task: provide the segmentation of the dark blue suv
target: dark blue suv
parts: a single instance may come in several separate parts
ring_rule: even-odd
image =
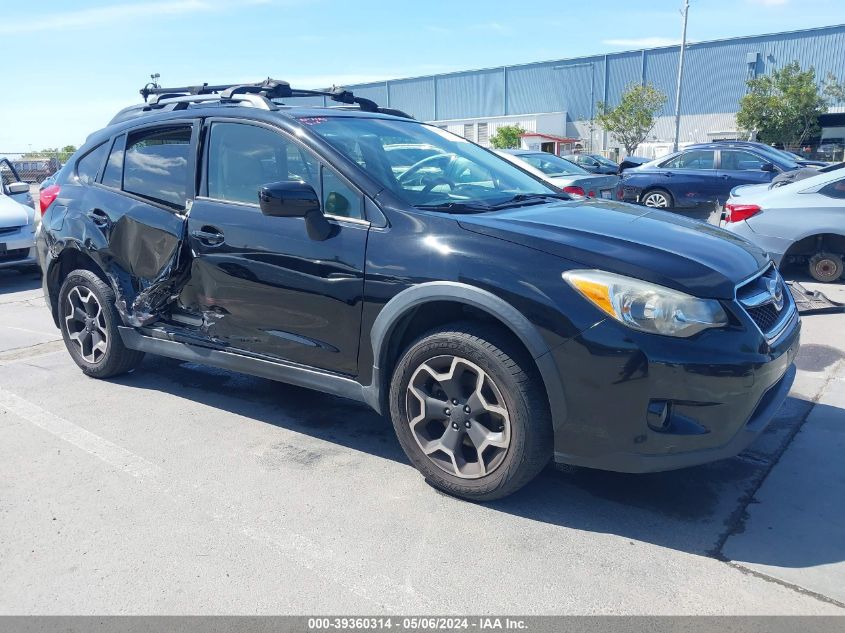
[[[715,142],[688,146],[684,149],[624,172],[623,177],[624,196],[626,200],[635,201],[650,207],[665,208],[689,208],[707,204],[724,204],[734,186],[770,182],[777,174],[799,169],[800,165],[783,154],[760,144]]]

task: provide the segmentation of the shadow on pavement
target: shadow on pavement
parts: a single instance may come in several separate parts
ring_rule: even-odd
[[[759,439],[744,456],[683,470],[639,475],[606,472],[577,468],[560,471],[549,468],[522,490],[503,500],[484,505],[492,510],[572,529],[611,534],[700,555],[713,555],[723,536],[741,526],[741,512],[770,468],[769,450],[773,460],[783,439],[810,408],[806,401],[790,398],[770,428],[775,440]],[[149,356],[137,371],[114,381],[131,387],[168,393],[218,409],[334,443],[373,456],[407,464],[389,421],[359,403],[284,384],[170,359]],[[845,539],[837,545],[825,544],[814,557],[791,561],[798,566],[845,561]],[[792,555],[782,552],[765,552],[760,562],[781,564]]]
[[[41,278],[40,273],[32,269],[2,269],[0,272],[0,295],[5,294],[37,289],[41,288]]]

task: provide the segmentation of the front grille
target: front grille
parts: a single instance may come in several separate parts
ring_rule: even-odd
[[[778,311],[773,304],[767,304],[762,306],[753,308],[746,308],[747,313],[763,332],[769,332],[780,320],[783,310]]]
[[[19,232],[22,228],[21,226],[16,226],[18,227],[8,227],[0,228],[0,235],[7,235],[13,233]]]
[[[29,252],[29,248],[23,248],[19,249],[14,249],[8,250],[0,254],[0,263],[5,262],[21,260],[26,258]]]
[[[762,273],[737,289],[737,299],[744,310],[769,341],[778,336],[793,314],[795,309],[791,294],[774,266],[770,266]]]

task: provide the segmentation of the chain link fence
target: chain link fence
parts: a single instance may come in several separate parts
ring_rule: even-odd
[[[34,185],[39,185],[52,176],[63,166],[73,152],[56,150],[54,151],[34,152],[30,151],[24,152],[8,152],[0,151],[0,174],[4,187],[13,182],[24,182]]]

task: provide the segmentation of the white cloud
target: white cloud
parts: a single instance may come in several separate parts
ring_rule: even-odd
[[[45,13],[34,20],[31,16],[7,19],[0,23],[0,34],[24,34],[37,32],[92,28],[114,23],[147,18],[156,19],[161,17],[219,10],[224,9],[233,4],[217,0],[159,0],[155,1],[111,5],[57,13]],[[241,0],[235,4],[246,5],[258,5],[267,4],[272,0]]]
[[[649,48],[676,45],[680,43],[680,40],[674,38],[656,37],[645,37],[641,38],[631,38],[611,39],[603,40],[602,43],[609,46],[617,47],[640,48]]]

